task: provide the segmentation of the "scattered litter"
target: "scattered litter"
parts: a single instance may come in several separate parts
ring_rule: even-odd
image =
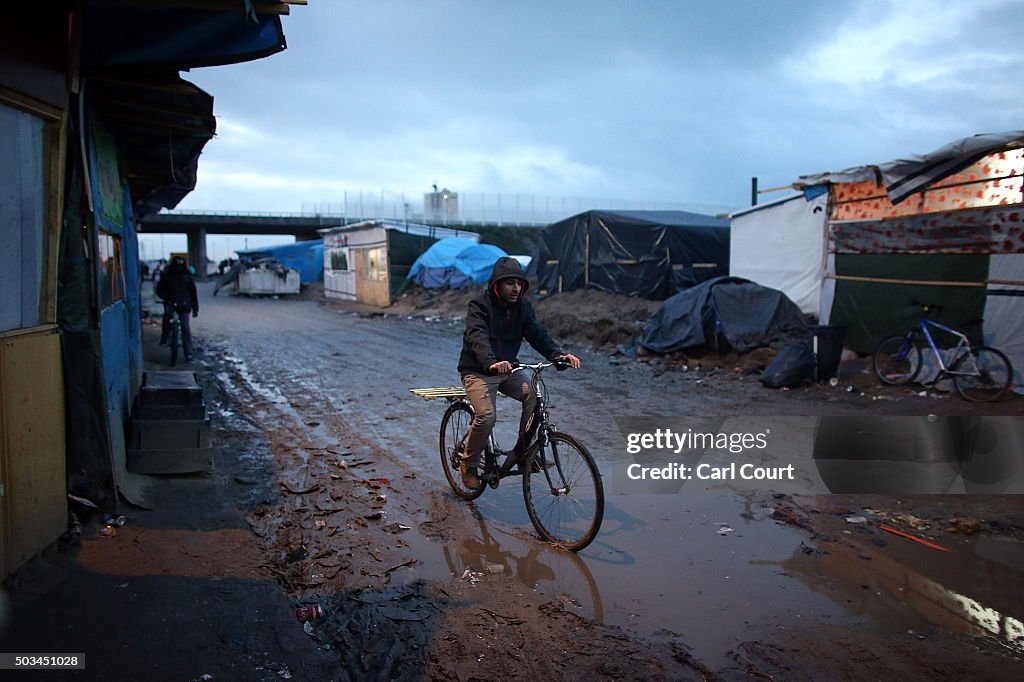
[[[290,486],[286,483],[282,483],[281,486],[288,492],[292,494],[299,495],[309,494],[320,490],[321,486],[319,484],[315,484],[307,489],[295,489]]]
[[[418,563],[418,559],[408,559],[408,560],[393,566],[385,570],[385,574],[390,573],[401,568],[414,565],[414,564]]]
[[[310,621],[306,621],[303,625],[303,630],[307,635],[311,636],[315,636],[316,632],[315,633],[315,628]]]
[[[467,567],[461,577],[461,580],[464,580],[470,582],[470,584],[475,584],[480,581],[481,576],[482,578],[482,573],[476,572]]]
[[[110,515],[105,520],[105,525],[113,527],[123,527],[128,519],[123,515]]]
[[[951,550],[947,548],[912,535],[884,525],[878,525],[879,529],[911,540],[940,551],[950,552]]]
[[[503,574],[505,571],[505,566],[501,564],[487,564],[487,572],[492,575],[499,574]]]
[[[297,603],[294,612],[297,620],[303,623],[320,619],[324,616],[324,611],[318,599],[302,601]]]
[[[70,500],[82,505],[93,508],[98,508],[98,506],[90,500],[86,498],[77,496],[69,493],[67,496]]]
[[[292,679],[292,674],[288,668],[285,667],[277,672],[277,675],[283,679]],[[274,296],[275,300],[278,296]]]
[[[101,537],[113,537],[116,533],[115,528],[109,525],[107,525],[100,528],[98,532]]]
[[[325,528],[328,522],[324,519],[316,519],[314,523],[317,528]]]
[[[859,391],[855,386],[851,385],[848,385],[846,389],[847,394],[848,393],[853,394],[859,393]]]
[[[395,522],[382,527],[384,530],[391,533],[397,533],[406,531],[411,529],[411,527],[400,523]]]
[[[830,378],[829,383],[831,387],[837,387],[839,383],[839,379],[837,377],[834,377]]]
[[[525,623],[522,619],[497,613],[488,609],[481,607],[481,611],[482,611],[488,614],[497,622],[506,624],[519,625]]]
[[[951,525],[947,528],[947,532],[960,532],[969,535],[976,533],[982,528],[978,519],[968,518],[963,519],[955,518],[950,521]]]
[[[729,533],[735,532],[733,528],[725,524],[723,524],[717,529],[716,533],[719,535],[726,535]]]
[[[844,519],[847,523],[856,524],[863,524],[867,523],[868,519],[864,516],[849,516]]]

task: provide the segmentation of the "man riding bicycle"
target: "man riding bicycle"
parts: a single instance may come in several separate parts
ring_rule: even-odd
[[[486,291],[469,302],[463,346],[458,366],[464,388],[474,409],[474,417],[467,436],[460,472],[464,486],[471,489],[480,487],[478,472],[483,463],[483,452],[496,420],[495,401],[498,391],[521,402],[522,408],[519,435],[514,452],[520,466],[529,437],[537,401],[529,381],[523,374],[513,375],[512,371],[523,339],[548,360],[562,359],[578,369],[581,361],[575,356],[561,351],[540,322],[525,295],[529,285],[522,267],[516,259],[505,256],[495,263]]]
[[[192,340],[189,319],[189,311],[192,317],[198,317],[199,305],[195,281],[182,256],[175,256],[157,284],[156,295],[164,301],[164,312],[160,345],[166,345],[169,336],[171,315],[177,315],[180,322],[182,346],[186,362],[192,362]]]

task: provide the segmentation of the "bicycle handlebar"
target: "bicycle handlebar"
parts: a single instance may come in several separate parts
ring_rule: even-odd
[[[568,361],[560,360],[555,360],[553,361],[545,361],[531,364],[527,363],[513,363],[512,373],[520,370],[529,369],[538,372],[544,369],[554,366],[558,372],[572,367]]]

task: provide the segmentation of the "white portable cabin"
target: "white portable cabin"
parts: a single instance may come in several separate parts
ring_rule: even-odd
[[[388,307],[394,295],[403,284],[415,259],[437,240],[448,237],[459,237],[479,242],[479,234],[469,231],[417,224],[372,220],[345,226],[320,229],[324,242],[324,292],[326,297],[360,302],[380,307]]]

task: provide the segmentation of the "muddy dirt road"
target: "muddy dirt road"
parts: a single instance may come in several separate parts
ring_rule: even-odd
[[[785,393],[766,391],[752,376],[725,370],[681,372],[574,348],[585,368],[550,377],[555,424],[587,444],[600,463],[608,492],[604,526],[596,541],[577,556],[549,548],[535,539],[516,480],[467,504],[448,493],[435,444],[443,405],[413,397],[408,389],[459,384],[454,368],[461,343],[460,323],[360,315],[318,301],[212,296],[209,285],[202,287],[203,313],[194,325],[217,438],[238,452],[237,485],[250,488],[247,518],[283,589],[294,595],[320,594],[332,614],[316,635],[342,652],[359,628],[383,627],[403,643],[362,656],[340,654],[351,674],[370,669],[460,679],[546,674],[580,677],[850,679],[1016,678],[1024,671],[1024,507],[1021,496],[836,497],[812,494],[827,491],[815,469],[805,466],[803,486],[773,488],[696,480],[667,494],[631,489],[621,475],[631,461],[620,426],[633,417],[676,424],[677,418],[701,416],[717,427],[773,429],[786,448],[809,453],[816,415],[956,414],[956,400],[815,388]],[[947,553],[876,529],[878,518],[953,549]],[[511,443],[517,405],[499,402],[499,440]],[[969,534],[946,529],[953,517],[977,522]]]

